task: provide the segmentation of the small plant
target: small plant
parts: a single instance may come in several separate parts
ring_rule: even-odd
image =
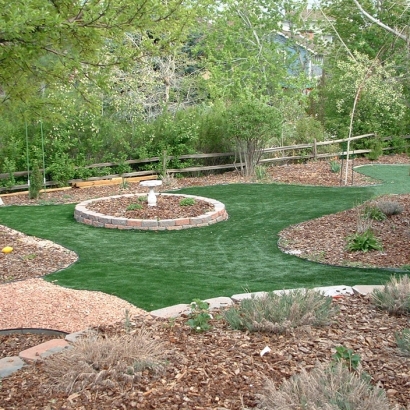
[[[267,179],[267,175],[266,167],[262,165],[259,165],[255,166],[255,176],[258,182],[259,181],[263,181]]]
[[[382,221],[386,219],[386,215],[378,206],[366,205],[363,210],[362,217],[378,221]]]
[[[143,206],[139,203],[132,203],[127,206],[126,211],[130,211],[139,210],[143,209]]]
[[[74,343],[73,348],[51,357],[45,363],[45,370],[49,376],[50,387],[58,391],[63,391],[69,394],[86,390],[104,390],[108,388],[120,388],[134,381],[137,376],[145,369],[153,371],[161,370],[164,366],[164,347],[158,340],[154,339],[146,330],[142,329],[135,333],[118,336],[102,336],[94,334],[80,339]]]
[[[124,326],[126,333],[130,333],[132,325],[130,314],[129,310],[127,308],[125,311],[124,324]]]
[[[25,255],[23,258],[23,260],[32,260],[36,258],[38,256],[35,254],[27,254],[29,255]]]
[[[129,182],[123,177],[120,185],[120,189],[125,190],[129,189]]]
[[[358,232],[347,237],[347,242],[346,249],[350,252],[360,251],[364,252],[368,252],[373,250],[377,250],[381,251],[383,249],[381,243],[376,237],[371,229],[367,229],[366,231],[362,232]]]
[[[138,199],[139,202],[147,202],[148,198],[147,200],[147,196],[139,196]]]
[[[381,309],[386,310],[391,314],[399,315],[402,314],[408,314],[410,311],[410,280],[408,276],[404,275],[398,279],[393,276],[388,283],[386,283],[382,289],[374,289],[370,296],[371,302],[377,307]]]
[[[182,206],[191,206],[195,204],[195,199],[193,198],[188,197],[186,198],[181,199],[179,203],[181,207]]]
[[[379,210],[386,216],[389,217],[389,216],[401,214],[403,212],[403,208],[401,204],[397,202],[393,201],[378,201],[376,205]]]
[[[346,347],[341,345],[341,346],[335,346],[336,352],[332,357],[334,362],[342,363],[344,365],[350,370],[348,371],[354,371],[358,370],[358,367],[361,359],[359,355],[354,353],[352,349]]]
[[[36,160],[33,165],[33,169],[31,174],[29,190],[29,198],[32,199],[38,199],[40,194],[40,192],[43,186],[43,178],[39,168],[38,162]]]
[[[312,290],[301,290],[299,289],[279,294],[272,292],[267,293],[260,297],[256,297],[242,300],[239,306],[230,308],[224,312],[224,317],[231,327],[235,329],[246,329],[250,331],[257,331],[273,333],[285,333],[296,327],[310,325],[320,326],[329,323],[331,319],[337,312],[337,307],[332,304],[332,299],[319,292]]]
[[[330,168],[330,169],[332,173],[338,173],[340,171],[341,167],[340,163],[338,161],[334,160],[333,160],[329,162]]]
[[[209,304],[199,299],[194,299],[191,305],[191,312],[189,316],[190,317],[187,323],[189,327],[197,332],[203,332],[211,329],[213,327],[209,323],[213,316],[209,312]]]
[[[395,335],[396,342],[401,352],[404,356],[410,356],[410,329],[406,328],[399,332],[396,332]]]
[[[263,394],[259,395],[260,401],[258,408],[266,410],[274,409],[281,410],[295,409],[318,410],[322,409],[335,410],[351,410],[355,409],[366,410],[389,410],[390,406],[384,390],[372,386],[368,380],[359,373],[349,371],[346,366],[339,363],[331,366],[320,365],[308,372],[304,369],[298,374],[284,381],[279,389],[271,380],[267,381]]]

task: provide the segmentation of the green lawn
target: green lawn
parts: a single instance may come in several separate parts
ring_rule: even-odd
[[[410,192],[408,167],[373,167],[360,168],[362,172],[389,182],[376,187],[358,188],[332,188],[269,184],[247,184],[189,188],[177,192],[199,195],[217,199],[225,204],[229,215],[229,220],[209,227],[168,232],[122,231],[91,227],[77,223],[73,218],[74,205],[54,205],[30,207],[0,207],[0,223],[28,234],[52,240],[76,252],[79,256],[79,261],[66,270],[47,276],[46,279],[70,288],[96,290],[116,295],[146,310],[150,310],[178,303],[190,303],[193,299],[232,295],[238,293],[289,288],[332,285],[377,284],[386,282],[392,273],[386,270],[331,267],[303,260],[280,252],[277,247],[278,233],[284,228],[292,224],[353,207],[360,202],[382,193],[395,192]]]

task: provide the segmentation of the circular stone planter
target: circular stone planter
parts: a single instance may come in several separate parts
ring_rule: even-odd
[[[196,217],[192,217],[172,219],[134,219],[112,216],[99,213],[90,210],[86,207],[93,202],[123,197],[137,197],[143,194],[130,194],[99,198],[84,201],[76,205],[74,213],[74,219],[78,222],[97,227],[127,230],[131,229],[148,230],[180,230],[190,228],[207,226],[229,219],[224,204],[216,200],[204,197],[180,194],[166,194],[162,193],[161,196],[177,196],[183,198],[192,198],[207,202],[212,205],[214,209]]]

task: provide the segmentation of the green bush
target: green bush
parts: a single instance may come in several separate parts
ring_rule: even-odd
[[[42,175],[37,161],[34,161],[32,170],[30,178],[29,194],[29,198],[32,199],[38,199],[40,194],[40,191],[43,187],[43,175]]]
[[[187,197],[182,199],[181,199],[179,203],[180,206],[190,206],[194,205],[196,201],[195,200],[194,198]]]
[[[330,162],[330,166],[331,172],[336,173],[338,173],[340,171],[341,167],[340,162],[336,161],[337,160],[333,160],[331,161]]]
[[[349,252],[353,252],[358,251],[366,252],[374,250],[382,250],[382,246],[380,242],[376,237],[371,229],[368,229],[363,232],[358,232],[347,237],[347,243],[346,248]]]
[[[370,295],[371,302],[377,307],[381,309],[386,310],[390,313],[395,315],[406,314],[410,313],[410,281],[408,276],[404,275],[398,279],[396,277],[392,277],[389,282],[384,285],[383,289],[375,289]]]
[[[401,352],[404,356],[410,356],[410,329],[407,328],[395,333],[395,337],[397,345]]]
[[[126,211],[131,211],[143,209],[143,206],[139,203],[132,203],[127,206]]]
[[[382,221],[386,219],[386,214],[376,205],[377,206],[371,205],[366,205],[363,210],[362,217],[378,221]]]
[[[321,410],[389,410],[390,406],[384,390],[374,387],[360,374],[350,372],[347,367],[341,364],[327,366],[321,365],[308,372],[304,368],[300,373],[283,382],[279,389],[271,380],[267,381],[263,394],[259,395],[260,402],[258,408],[266,410],[288,410],[292,409]]]
[[[239,306],[232,307],[224,312],[224,317],[231,327],[235,329],[246,329],[250,331],[259,331],[273,333],[285,333],[296,327],[308,325],[323,325],[329,323],[331,319],[337,312],[337,307],[332,304],[332,299],[314,290],[310,290],[296,289],[298,290],[285,291],[280,294],[270,292],[260,297],[253,297],[249,299],[242,300]]]

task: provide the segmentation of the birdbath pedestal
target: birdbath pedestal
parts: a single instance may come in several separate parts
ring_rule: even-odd
[[[157,186],[163,185],[161,180],[146,180],[148,181],[144,181],[140,182],[140,185],[149,188],[149,192],[147,197],[148,201],[148,206],[156,206],[157,201],[154,189]]]

